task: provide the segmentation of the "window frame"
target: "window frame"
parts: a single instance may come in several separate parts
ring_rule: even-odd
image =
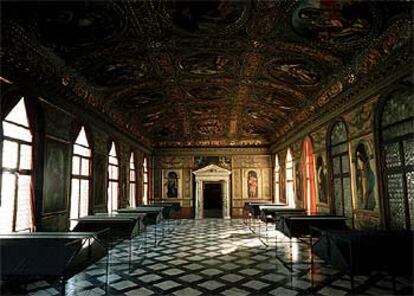
[[[29,187],[32,187],[33,177],[33,169],[32,165],[33,157],[33,140],[34,136],[30,128],[30,124],[24,97],[21,97],[2,121],[0,127],[1,134],[0,135],[0,147],[1,151],[0,168],[0,193],[2,196],[3,184],[3,175],[6,174],[14,175],[15,178],[14,183],[14,192],[12,204],[11,223],[11,232],[32,231],[35,225],[33,220],[34,216],[32,200],[32,192],[30,188],[27,196],[25,197],[28,202],[27,206],[29,209],[28,223],[27,228],[17,229],[18,210],[19,200],[19,176],[30,177]],[[15,167],[14,168],[4,167],[3,162],[3,155],[4,143],[5,141],[13,143],[17,146],[17,151]],[[27,140],[11,137],[4,134],[4,128],[3,124],[4,122],[27,130],[30,134],[30,142]],[[27,126],[20,123],[8,120],[7,118],[19,104],[23,104],[27,122]],[[30,169],[25,168],[21,168],[22,150],[22,146],[28,146],[30,150]],[[0,208],[5,205],[4,199],[0,203]],[[0,198],[3,199],[4,195]]]
[[[328,167],[330,184],[329,188],[331,205],[331,212],[335,214],[335,215],[339,215],[336,210],[336,205],[335,180],[339,179],[341,183],[341,187],[342,216],[347,217],[346,212],[345,187],[344,180],[348,179],[349,184],[350,202],[351,206],[350,211],[351,226],[354,227],[354,220],[353,197],[351,185],[351,162],[349,156],[349,147],[348,128],[344,120],[340,119],[332,123],[328,131],[327,136],[328,137],[327,146],[329,166]],[[336,143],[332,143],[332,136],[335,129],[339,124],[343,125],[345,129],[345,139],[341,141]],[[333,151],[335,147],[338,147],[345,144],[346,148],[344,151],[336,152]],[[335,172],[334,164],[336,159],[339,159],[339,173]],[[342,160],[344,156],[348,164],[348,172],[344,172],[344,163]]]
[[[108,213],[110,213],[117,209],[118,209],[119,203],[119,191],[120,181],[119,170],[120,166],[119,162],[119,158],[115,141],[111,141],[111,144],[110,149],[108,153],[107,178],[107,192],[108,196],[107,201],[107,207]],[[110,178],[112,177],[111,172],[112,172],[111,168],[116,168],[116,172],[117,178],[115,179]],[[112,196],[112,187],[111,187],[115,182],[116,190],[116,197]],[[110,162],[111,158],[117,159],[116,160],[116,164]],[[112,147],[114,147],[114,155],[111,155]],[[114,203],[113,202],[115,198],[116,200],[116,207],[114,207]]]
[[[274,199],[276,203],[280,203],[280,171],[279,158],[278,154],[275,154],[275,159],[274,178]]]
[[[136,164],[136,160],[134,152],[131,152],[129,162],[129,167],[128,182],[129,204],[130,207],[135,207],[137,204],[137,196],[138,188],[137,175]],[[134,196],[131,196],[131,185],[134,186]],[[134,180],[131,180],[131,173],[135,174],[134,175]],[[133,165],[133,168],[131,168],[131,165]],[[134,201],[133,203],[130,201]]]
[[[144,205],[149,203],[149,178],[148,161],[148,157],[144,157],[143,162],[142,168],[143,176],[142,182],[143,186],[143,190],[142,201]]]
[[[71,216],[71,210],[73,199],[72,201],[73,185],[74,180],[78,181],[78,202],[77,217],[70,217],[71,219],[76,218],[81,218],[82,192],[82,181],[88,181],[87,207],[87,215],[89,214],[90,208],[91,187],[92,171],[92,165],[91,167],[93,156],[93,152],[89,143],[86,130],[83,125],[72,145],[72,167],[70,177],[70,185],[71,183],[70,191],[70,199],[69,216]],[[75,152],[75,145],[89,150],[89,156],[82,155]],[[80,143],[77,143],[77,141],[82,131],[82,129],[88,142],[88,147]],[[88,176],[82,174],[82,166],[83,160],[88,160]],[[73,165],[75,156],[76,158],[77,156],[79,165],[78,167],[78,171],[81,174],[73,174]]]
[[[285,168],[286,180],[285,179],[286,185],[285,193],[286,195],[286,200],[289,207],[296,207],[295,199],[294,184],[294,178],[295,180],[294,173],[294,165],[293,156],[291,150],[291,148],[288,148],[286,156]],[[290,171],[291,174],[289,178],[289,176],[288,171]],[[291,166],[289,168],[289,162]],[[288,190],[290,191],[288,195]],[[290,159],[289,161],[289,157],[290,155]]]

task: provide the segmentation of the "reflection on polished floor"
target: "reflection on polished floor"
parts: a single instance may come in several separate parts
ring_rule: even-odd
[[[250,229],[240,220],[206,219],[204,220],[182,220],[180,225],[176,225],[174,231],[167,232],[155,249],[150,240],[153,232],[148,230],[148,249],[134,250],[134,262],[132,271],[128,272],[128,264],[111,265],[109,275],[110,286],[108,291],[109,295],[135,295],[139,296],[156,295],[194,296],[203,295],[243,296],[248,295],[345,295],[350,293],[350,278],[331,268],[321,260],[314,257],[314,264],[310,265],[309,248],[306,244],[293,240],[291,252],[288,239],[279,232],[270,230],[268,237],[264,236],[260,240],[257,229]],[[69,280],[66,287],[66,295],[104,295],[105,269],[96,264]],[[368,276],[357,276],[354,294],[373,295],[389,295],[393,294],[391,277],[381,274],[372,274]],[[38,282],[28,286],[29,295],[57,295],[58,291],[45,282]],[[411,295],[413,287],[410,279],[397,278],[397,295]],[[123,243],[112,250],[112,260],[128,260],[128,243]],[[278,242],[276,252],[275,237]]]

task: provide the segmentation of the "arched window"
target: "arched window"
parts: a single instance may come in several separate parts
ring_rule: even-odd
[[[315,172],[312,143],[309,138],[306,138],[304,142],[303,151],[302,165],[303,181],[304,182],[303,187],[303,192],[305,199],[306,204],[305,205],[308,213],[316,213],[316,207],[315,184]]]
[[[293,167],[293,163],[292,156],[290,148],[287,150],[286,163],[286,198],[289,206],[291,207],[295,207],[294,192],[294,184]]]
[[[116,143],[112,142],[111,149],[109,153],[108,160],[108,213],[112,212],[118,208],[118,195],[119,171],[119,167],[115,144]]]
[[[129,203],[130,207],[136,207],[136,175],[135,164],[134,155],[135,154],[131,153],[129,171]]]
[[[148,167],[147,158],[145,157],[143,161],[143,204],[148,204],[148,192],[149,184]]]
[[[276,203],[280,203],[280,196],[279,198],[280,192],[280,186],[279,181],[280,183],[280,178],[279,173],[280,175],[279,169],[280,171],[279,160],[277,153],[275,156],[275,164],[274,179],[275,185],[274,198]]]
[[[332,182],[331,185],[333,189],[334,212],[335,214],[352,218],[352,206],[350,184],[350,176],[349,159],[347,137],[347,131],[344,122],[340,121],[335,123],[331,130],[329,141],[330,165],[331,178]]]
[[[91,150],[83,127],[82,127],[73,146],[72,166],[71,185],[70,219],[73,219],[88,215],[89,204],[90,172]],[[71,230],[78,223],[75,221],[71,221],[70,226]]]
[[[1,185],[0,224],[0,232],[22,231],[33,229],[31,194],[32,153],[32,136],[29,128],[29,124],[24,101],[22,97],[18,103],[5,118],[2,122],[2,173],[0,187]]]
[[[381,118],[380,143],[380,150],[383,154],[384,176],[385,196],[386,206],[388,209],[389,225],[391,229],[414,229],[414,109],[413,102],[414,96],[411,92],[410,94],[402,94],[389,98],[384,104]]]

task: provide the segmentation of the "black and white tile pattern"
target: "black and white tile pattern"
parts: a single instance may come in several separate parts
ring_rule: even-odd
[[[253,232],[240,220],[206,219],[204,220],[184,220],[171,232],[165,231],[165,236],[155,248],[152,240],[153,231],[148,230],[148,248],[137,249],[140,238],[134,240],[133,268],[129,272],[128,259],[128,242],[122,243],[111,251],[111,261],[122,261],[126,264],[111,264],[110,269],[108,294],[113,295],[141,296],[158,295],[192,296],[207,295],[241,296],[250,295],[350,295],[350,278],[331,268],[321,260],[314,257],[314,264],[310,265],[310,250],[306,244],[293,240],[291,253],[287,237],[276,231],[268,231],[268,237],[259,238],[257,232]],[[66,295],[105,295],[105,288],[103,284],[106,280],[104,267],[98,264],[91,267],[70,279],[66,286]],[[355,294],[372,295],[393,295],[391,277],[380,274],[373,274],[369,276],[360,276],[355,278]],[[58,290],[45,282],[36,282],[27,287],[29,295],[58,295]],[[411,295],[414,289],[410,279],[397,278],[397,295]],[[275,244],[276,237],[278,242],[276,249]]]

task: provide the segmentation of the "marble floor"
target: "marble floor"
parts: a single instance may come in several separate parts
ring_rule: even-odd
[[[242,220],[206,219],[202,220],[183,220],[170,231],[165,230],[164,236],[155,248],[153,239],[154,231],[148,228],[148,239],[147,248],[136,249],[143,237],[134,239],[133,264],[130,272],[128,264],[128,242],[122,243],[111,251],[111,260],[123,264],[111,264],[109,274],[109,286],[107,291],[109,295],[135,295],[139,296],[160,295],[190,296],[207,295],[239,296],[252,295],[343,295],[350,294],[350,278],[333,269],[315,256],[311,266],[309,247],[302,242],[293,240],[291,253],[289,246],[289,241],[282,233],[273,230],[267,232],[267,237],[262,234],[264,229],[262,225],[260,238],[257,228],[250,228],[244,224]],[[66,295],[105,295],[105,264],[96,264],[70,279],[66,285]],[[391,278],[384,274],[373,273],[369,276],[356,276],[354,295],[393,295]],[[59,295],[57,287],[42,281],[27,285],[27,295]],[[413,285],[410,279],[397,278],[396,295],[413,295]],[[158,236],[163,231],[158,227]],[[278,243],[275,249],[276,238]]]

